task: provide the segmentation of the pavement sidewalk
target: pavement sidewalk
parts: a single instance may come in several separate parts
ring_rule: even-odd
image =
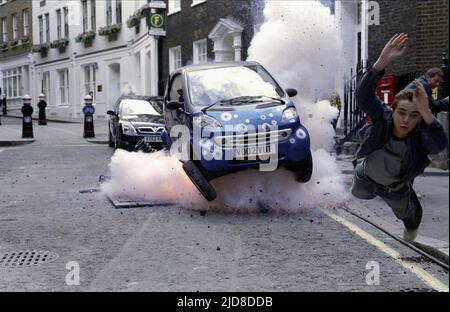
[[[419,197],[423,208],[423,216],[422,223],[419,229],[419,235],[415,242],[416,246],[431,254],[442,261],[449,263],[449,171],[432,168],[427,168],[423,175],[418,176],[414,182],[414,188]],[[349,208],[352,211],[376,224],[385,230],[402,238],[403,228],[403,223],[395,217],[390,207],[381,199],[377,197],[378,198],[371,200],[360,200],[354,197]],[[351,185],[353,168],[352,162],[353,156],[344,155],[337,157],[338,164],[345,176],[345,182],[348,189]]]

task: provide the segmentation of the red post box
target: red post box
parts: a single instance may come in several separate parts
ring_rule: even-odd
[[[382,77],[379,81],[376,89],[376,93],[380,100],[385,103],[391,106],[393,102],[395,97],[395,75],[391,74]]]

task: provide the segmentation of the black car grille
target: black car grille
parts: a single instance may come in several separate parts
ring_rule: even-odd
[[[138,127],[137,130],[139,133],[144,134],[161,134],[164,129],[164,127],[158,126],[160,127],[156,126],[152,127],[153,126],[147,126],[145,127]]]

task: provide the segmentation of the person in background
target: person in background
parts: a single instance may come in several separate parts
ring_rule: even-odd
[[[395,215],[403,222],[405,227],[403,237],[407,241],[412,241],[416,238],[422,218],[422,207],[413,188],[413,181],[430,163],[428,155],[441,152],[447,145],[447,137],[442,126],[433,115],[429,107],[426,90],[418,80],[414,81],[415,89],[402,91],[397,94],[391,108],[380,101],[375,92],[377,84],[383,75],[387,66],[405,53],[408,36],[404,33],[393,36],[384,48],[373,67],[369,67],[358,83],[355,96],[358,106],[371,118],[372,122],[368,127],[363,141],[356,153],[356,164],[351,191],[352,195],[360,199],[369,200],[379,196],[391,207]]]
[[[449,108],[449,100],[448,96],[444,99],[435,100],[432,95],[432,89],[437,88],[442,82],[444,78],[444,74],[442,69],[438,68],[432,68],[427,70],[425,74],[417,79],[421,83],[425,90],[428,98],[429,106],[433,114],[437,114],[440,112],[444,111],[448,112]],[[412,82],[404,89],[414,90],[416,86],[414,82]]]

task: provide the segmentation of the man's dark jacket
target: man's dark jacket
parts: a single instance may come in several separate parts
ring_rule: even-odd
[[[428,98],[429,106],[433,114],[436,114],[443,111],[448,111],[449,105],[449,104],[448,100],[444,99],[442,99],[434,100],[432,96],[432,90],[425,76],[420,76],[417,80],[421,82],[427,94]],[[415,90],[415,85],[412,81],[405,89]]]
[[[385,144],[393,135],[393,126],[392,111],[390,107],[380,101],[376,94],[376,87],[379,80],[383,75],[384,71],[378,75],[372,68],[369,68],[359,81],[356,91],[356,97],[357,105],[371,118],[372,122],[368,127],[363,140],[356,154],[357,159],[362,158],[376,150],[383,148]],[[414,130],[411,133],[406,140],[406,152],[404,161],[406,161],[407,169],[403,181],[412,181],[415,177],[424,172],[425,168],[430,164],[429,154],[435,154],[444,150],[447,145],[448,139],[441,124],[435,118],[433,124],[428,126],[423,122]]]

